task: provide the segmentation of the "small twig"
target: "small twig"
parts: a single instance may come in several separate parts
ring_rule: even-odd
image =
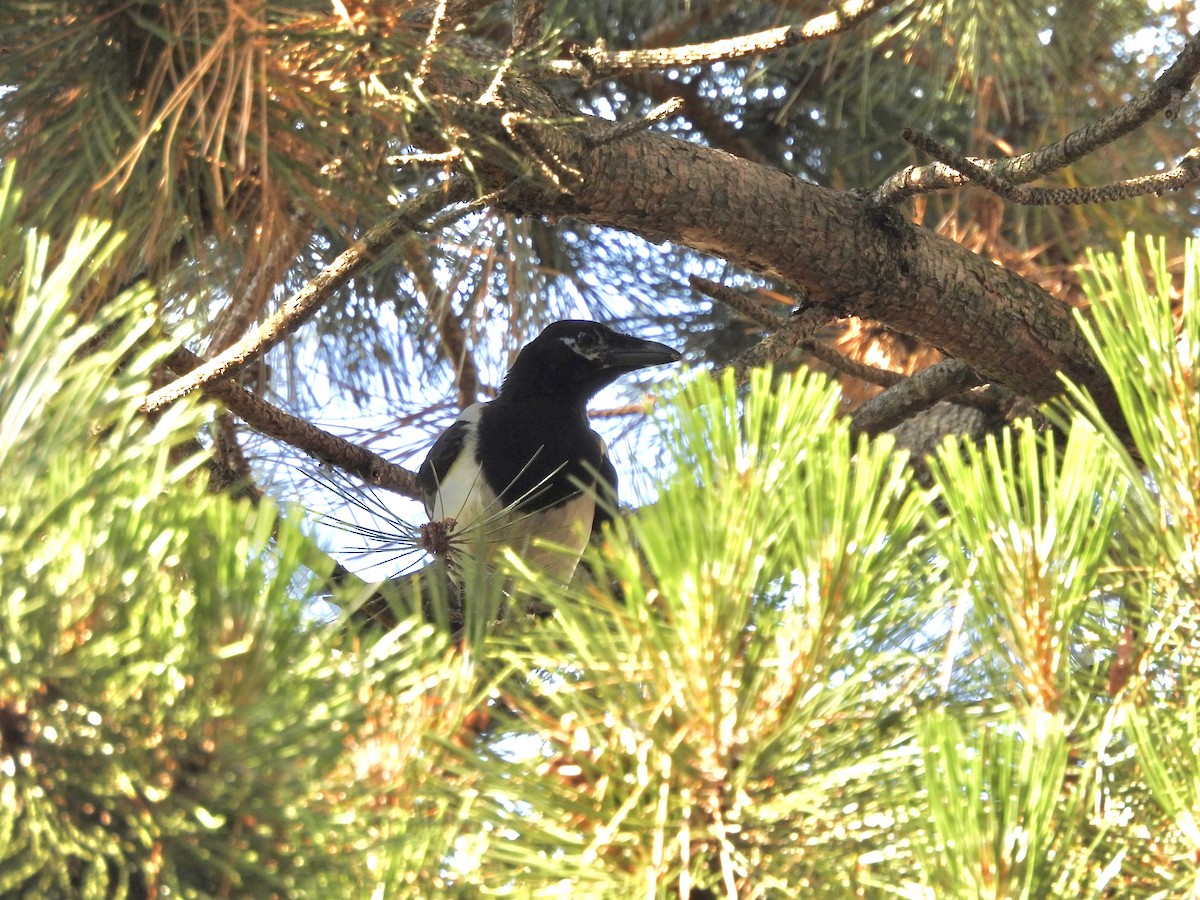
[[[720,109],[701,93],[702,79],[671,79],[660,73],[631,73],[620,77],[624,85],[643,94],[650,100],[662,102],[674,98],[681,99],[682,105],[679,114],[704,135],[710,148],[720,149],[753,162],[771,165],[769,156],[757,142],[749,138],[725,119]]]
[[[438,0],[433,12],[433,16],[425,42],[421,60],[414,81],[414,86],[419,88],[428,73],[433,53],[437,43],[446,14],[447,0]]]
[[[982,379],[963,362],[949,358],[914,374],[864,403],[852,416],[851,429],[853,434],[875,435],[890,429],[904,420],[946,398],[982,383]]]
[[[620,406],[592,410],[588,410],[588,418],[593,419],[601,419],[618,418],[627,416],[646,415],[651,411],[657,402],[658,398],[651,394],[645,394],[640,400]]]
[[[420,499],[421,493],[416,475],[366,449],[320,429],[267,403],[226,377],[203,384],[204,393],[222,401],[227,408],[260,433],[296,447],[316,459],[354,475],[366,483],[415,499]],[[177,348],[165,359],[165,365],[180,375],[193,370],[203,361],[198,356],[183,348]]]
[[[402,253],[414,280],[416,290],[424,298],[427,314],[436,329],[442,351],[453,367],[459,409],[465,409],[476,401],[480,389],[478,369],[469,347],[465,329],[455,313],[451,300],[452,290],[443,291],[438,284],[433,271],[433,267],[423,244],[418,241],[406,241],[402,247]]]
[[[454,370],[459,405],[461,409],[465,409],[477,400],[479,389],[479,380],[478,371],[473,355],[470,350],[466,332],[454,311],[449,296],[444,296],[434,303],[430,310],[439,335],[439,341]]]
[[[805,345],[805,349],[818,359],[842,373],[869,383],[886,387],[890,387],[904,380],[906,376],[900,373],[877,367],[855,360],[819,341],[814,340]]]
[[[1200,179],[1200,149],[1192,149],[1173,170],[1104,185],[1071,189],[1065,188],[1023,188],[1008,182],[977,162],[954,151],[927,134],[911,129],[903,129],[902,136],[905,140],[961,174],[964,178],[985,188],[1009,201],[1028,206],[1071,205],[1115,201],[1180,189]]]
[[[773,332],[767,335],[755,345],[738,356],[730,365],[734,371],[738,384],[744,384],[752,370],[776,362],[793,350],[811,340],[816,331],[839,316],[819,304],[812,304],[795,313]]]
[[[250,496],[257,505],[264,494],[255,482],[249,461],[246,457],[238,440],[236,428],[232,415],[227,412],[221,412],[216,418],[216,429],[214,455],[217,465],[213,471],[222,477],[221,489],[230,491],[236,496]]]
[[[958,153],[927,134],[915,129],[905,128],[900,131],[902,139],[938,160],[962,176],[961,181],[972,181],[1002,196],[1006,196],[1019,188],[997,175],[986,167],[987,160],[976,160]]]
[[[423,193],[404,204],[395,214],[370,230],[284,303],[282,308],[254,331],[184,376],[148,395],[141,407],[146,412],[157,411],[215,379],[230,376],[280,343],[316,313],[333,292],[374,259],[378,253],[402,235],[417,230],[436,230],[473,210],[494,201],[494,197],[487,197],[462,206],[435,218],[423,227],[421,221],[439,208],[469,196],[470,184],[462,177],[455,177],[434,190]]]
[[[446,164],[454,162],[462,157],[464,152],[461,147],[456,146],[447,151],[434,153],[428,152],[407,153],[385,157],[385,162],[389,165],[400,167],[412,163],[429,163]]]
[[[699,44],[665,48],[629,50],[610,52],[602,45],[578,52],[575,59],[552,61],[549,65],[550,72],[555,75],[591,80],[607,77],[615,73],[685,67],[739,59],[780,50],[828,37],[849,30],[875,11],[882,0],[843,0],[833,11],[813,18],[800,25],[778,27],[733,38]]]
[[[742,318],[772,331],[784,324],[784,320],[766,310],[745,293],[702,277],[693,275],[688,277],[690,286],[699,292],[727,306]]]
[[[681,110],[684,104],[682,98],[674,97],[650,110],[646,115],[633,120],[616,125],[606,134],[598,138],[588,138],[589,146],[599,146],[616,142],[647,129],[660,122],[672,117]]]
[[[1069,134],[1059,141],[1042,148],[1005,160],[973,160],[976,164],[1010,184],[1023,184],[1063,168],[1141,127],[1158,113],[1165,111],[1169,118],[1200,72],[1200,34],[1190,39],[1173,63],[1145,90],[1134,99]],[[909,166],[891,176],[871,194],[872,201],[882,205],[894,204],[908,197],[961,185],[965,179],[956,169],[943,163],[927,166]]]
[[[562,185],[564,181],[578,182],[582,175],[579,169],[571,166],[556,156],[553,151],[539,144],[535,146],[532,139],[535,135],[534,127],[538,125],[552,125],[556,123],[546,120],[537,120],[521,114],[509,112],[501,116],[501,125],[509,136],[525,153],[525,158],[532,161],[546,178],[556,187],[564,191],[568,190]]]

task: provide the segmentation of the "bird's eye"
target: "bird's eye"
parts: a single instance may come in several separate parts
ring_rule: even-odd
[[[578,347],[585,350],[595,348],[599,343],[599,335],[594,331],[581,331],[576,338],[576,343]]]

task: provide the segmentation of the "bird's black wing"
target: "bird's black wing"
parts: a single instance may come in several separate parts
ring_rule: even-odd
[[[451,467],[462,451],[470,430],[475,426],[473,422],[460,419],[447,428],[436,440],[418,471],[418,478],[427,515],[434,517],[435,501],[440,487]]]
[[[607,446],[599,434],[593,431],[592,435],[598,443],[600,450],[600,464],[597,468],[596,492],[597,499],[590,533],[594,536],[598,534],[605,523],[613,521],[613,513],[618,507],[618,475],[607,450]]]

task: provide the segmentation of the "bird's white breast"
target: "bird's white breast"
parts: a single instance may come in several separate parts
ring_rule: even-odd
[[[439,482],[428,513],[432,521],[455,520],[454,534],[459,551],[475,555],[481,551],[485,558],[505,546],[511,547],[530,566],[563,583],[571,579],[580,555],[587,544],[595,511],[595,499],[584,491],[551,508],[532,511],[501,507],[496,494],[486,480],[477,456],[478,428],[483,406],[475,404],[463,411],[458,420],[468,424],[461,448],[453,462]],[[539,546],[544,541],[556,547]]]
[[[588,543],[595,510],[595,500],[589,493],[581,493],[554,507],[530,513],[510,509],[505,515],[506,520],[497,530],[501,543],[513,548],[519,557],[535,571],[543,571],[551,578],[565,584],[571,580],[581,555]]]
[[[496,497],[483,478],[482,469],[477,457],[477,430],[482,408],[480,404],[473,404],[460,415],[458,421],[465,422],[469,425],[460,451],[439,483],[433,501],[433,508],[428,510],[431,520],[439,521],[451,518],[457,522],[459,530],[497,510]]]

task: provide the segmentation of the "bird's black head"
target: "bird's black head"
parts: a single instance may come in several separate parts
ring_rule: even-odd
[[[621,334],[599,323],[579,320],[565,320],[548,325],[540,335],[523,348],[506,376],[499,397],[511,399],[534,396],[541,397],[559,395],[585,402],[601,389],[622,375],[646,367],[678,361],[682,355],[666,345]]]

